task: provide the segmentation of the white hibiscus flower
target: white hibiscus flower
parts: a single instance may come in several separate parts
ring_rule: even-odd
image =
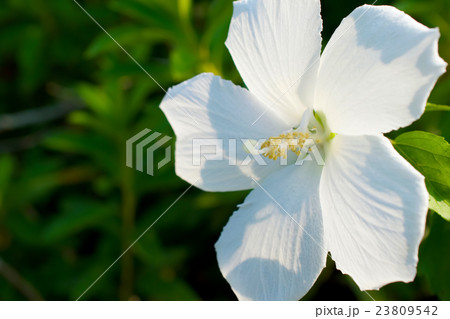
[[[181,178],[206,191],[229,191],[253,189],[245,201],[231,217],[216,245],[218,262],[222,273],[240,300],[298,300],[307,293],[325,265],[327,253],[331,253],[338,269],[351,276],[362,290],[375,289],[395,281],[412,281],[415,276],[419,243],[423,237],[428,199],[423,177],[395,151],[389,141],[382,134],[410,124],[421,116],[430,93],[438,77],[445,72],[446,63],[439,57],[437,47],[439,33],[437,29],[429,29],[402,12],[390,6],[362,6],[353,11],[338,27],[321,56],[321,28],[320,4],[318,0],[246,0],[236,2],[226,44],[248,90],[210,74],[202,74],[172,88],[160,105],[176,133],[176,172]],[[223,139],[224,160],[205,160],[199,165],[193,165],[193,141],[197,138]],[[306,138],[311,138],[324,155],[325,165],[319,165],[314,161],[307,161],[301,166],[293,164],[291,157],[301,149]],[[241,163],[248,155],[241,139],[266,139],[256,147],[268,164],[263,166],[254,160],[247,165]],[[290,146],[286,155],[275,141],[286,136],[300,137],[298,145]],[[229,165],[233,140],[238,139],[236,165]],[[287,156],[289,165],[281,166],[277,159]]]

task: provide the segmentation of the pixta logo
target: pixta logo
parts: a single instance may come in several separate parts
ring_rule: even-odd
[[[126,166],[148,174],[153,176],[156,165],[158,170],[171,161],[171,146],[169,142],[172,138],[155,131],[153,132],[149,129],[146,128],[126,141]],[[156,159],[155,152],[163,148],[164,148],[164,157],[156,163]]]

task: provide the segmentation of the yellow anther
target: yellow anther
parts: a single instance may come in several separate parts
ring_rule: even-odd
[[[311,136],[306,131],[306,133],[294,131],[287,133],[281,134],[276,137],[271,137],[265,141],[261,145],[262,155],[271,159],[275,160],[279,157],[286,159],[287,157],[287,151],[290,150],[299,156],[304,143]]]

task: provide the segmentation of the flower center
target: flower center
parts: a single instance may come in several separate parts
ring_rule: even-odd
[[[325,124],[324,117],[308,109],[303,116],[300,125],[296,128],[291,129],[279,135],[280,136],[271,137],[261,143],[259,147],[259,153],[264,156],[275,161],[279,158],[287,159],[289,150],[299,157],[307,155],[314,148],[322,150],[324,143],[334,137],[329,132]]]
[[[287,151],[290,150],[296,154],[297,156],[301,155],[302,148],[306,141],[311,135],[307,132],[301,132],[292,130],[284,134],[280,134],[279,136],[275,137],[271,137],[262,143],[261,147],[262,155],[271,159],[276,160],[278,157],[287,158]]]

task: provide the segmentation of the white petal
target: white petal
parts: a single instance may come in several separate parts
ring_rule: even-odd
[[[240,165],[245,158],[249,156],[245,151],[241,139],[259,139],[278,135],[289,127],[271,112],[252,126],[255,117],[265,109],[260,102],[248,91],[216,76],[204,73],[184,82],[170,89],[161,104],[161,108],[167,117],[177,137],[176,143],[175,162],[177,175],[192,184],[202,189],[210,191],[227,191],[247,189],[255,187],[252,178],[260,180],[279,167],[275,161],[267,160],[267,166],[262,166],[253,161],[248,165]],[[201,159],[195,149],[194,144],[201,139]],[[222,155],[223,160],[216,159],[204,159],[209,155]],[[236,150],[236,166],[229,159],[233,157],[232,150]],[[210,142],[214,142],[213,146],[204,146]],[[233,147],[232,141],[236,141],[236,147]]]
[[[320,192],[326,245],[336,263],[337,268],[350,275],[362,290],[375,289],[392,282],[399,281],[409,282],[414,279],[416,271],[418,248],[424,232],[428,201],[428,194],[426,190],[423,177],[404,159],[394,150],[388,139],[382,136],[337,136],[333,139],[326,161],[321,179]]]
[[[316,90],[315,108],[324,112],[332,132],[350,135],[377,134],[407,126],[420,117],[423,112],[430,93],[438,77],[445,72],[446,63],[439,57],[437,47],[439,33],[438,29],[429,29],[402,12],[390,6],[371,6],[365,5],[354,10],[340,25],[325,48],[321,61]]]
[[[291,126],[297,126],[306,107],[312,108],[314,89],[321,49],[321,37],[322,23],[320,15],[320,2],[316,0],[246,0],[234,2],[233,15],[226,44],[239,71],[249,90],[265,103],[266,107],[275,109],[282,113]]]
[[[251,192],[239,209],[233,214],[216,244],[218,262],[222,273],[240,300],[298,300],[308,292],[325,265],[326,252],[323,248],[323,232],[319,196],[319,183],[321,168],[312,162],[307,162],[303,167],[291,165],[273,174]]]

